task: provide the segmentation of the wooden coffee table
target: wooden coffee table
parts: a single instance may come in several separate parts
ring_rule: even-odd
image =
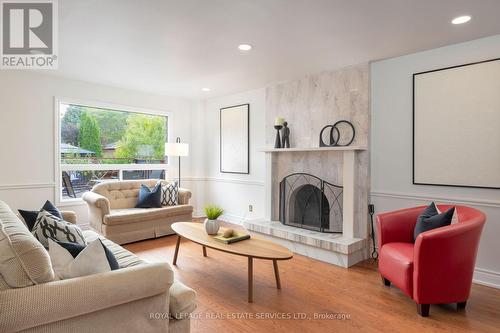
[[[250,239],[230,244],[219,242],[211,236],[206,234],[203,224],[194,222],[179,222],[172,224],[172,228],[178,235],[173,262],[176,266],[181,237],[183,237],[195,243],[202,245],[203,249],[203,256],[207,256],[206,247],[216,250],[247,257],[248,259],[248,302],[253,302],[253,259],[273,260],[273,263],[277,289],[281,289],[281,285],[278,268],[278,260],[286,260],[290,259],[294,256],[291,251],[284,247],[266,240],[252,237]],[[223,232],[224,228],[220,228],[219,235]]]

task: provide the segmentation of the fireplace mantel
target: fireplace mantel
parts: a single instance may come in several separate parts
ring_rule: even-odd
[[[337,146],[333,147],[322,147],[300,148],[266,148],[262,150],[261,151],[261,152],[270,153],[277,153],[298,152],[302,152],[315,151],[313,152],[323,151],[327,152],[334,151],[362,151],[367,150],[367,148],[358,146]]]

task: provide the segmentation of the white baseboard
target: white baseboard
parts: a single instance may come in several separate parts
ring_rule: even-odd
[[[237,215],[224,213],[219,219],[219,220],[235,224],[242,225],[242,222],[247,218],[245,217],[239,216]],[[197,211],[193,212],[193,217],[196,218],[204,218],[206,217],[204,213],[200,211]]]
[[[221,216],[221,220],[227,222],[235,224],[242,225],[244,220],[247,218],[245,217],[243,217],[232,214],[228,214],[226,213]]]
[[[495,288],[500,289],[500,273],[484,269],[478,268],[476,268],[474,272],[473,281],[474,283],[484,285],[486,286]]]

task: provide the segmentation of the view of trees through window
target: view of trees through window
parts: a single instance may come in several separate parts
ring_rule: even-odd
[[[165,171],[160,168],[154,168],[150,165],[165,163],[165,143],[168,137],[168,117],[163,116],[129,112],[60,103],[60,142],[62,181],[62,198],[76,198],[99,182],[117,179],[132,179],[165,178]],[[102,165],[111,165],[107,167]]]
[[[164,147],[167,137],[168,117],[80,106],[75,105],[61,104],[61,151],[63,163],[101,163],[106,164],[151,163],[164,163]]]

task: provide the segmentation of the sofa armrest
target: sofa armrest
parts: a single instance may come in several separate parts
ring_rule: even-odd
[[[455,224],[435,229],[419,234],[415,242],[414,253],[413,292],[413,298],[420,304],[450,303],[466,301],[468,299],[473,275],[480,237],[485,220]]]
[[[190,313],[196,309],[196,292],[192,289],[186,286],[179,281],[175,281],[170,288],[170,300],[169,311],[171,316],[176,319],[180,320],[184,319],[189,318]]]
[[[82,199],[88,203],[89,207],[94,206],[102,210],[102,215],[106,215],[110,213],[110,203],[108,199],[108,198],[94,192],[89,191],[83,194]]]
[[[99,311],[108,308],[165,293],[165,297],[168,297],[169,289],[173,282],[173,273],[169,265],[165,263],[156,263],[129,267],[109,272],[71,279],[55,281],[24,288],[11,289],[0,291],[0,307],[2,311],[0,318],[0,332],[9,332],[22,330]],[[27,312],[28,308],[36,310]],[[159,313],[165,309],[158,309]]]
[[[82,197],[83,200],[87,202],[88,206],[89,216],[89,222],[91,227],[95,230],[101,233],[102,232],[102,228],[104,216],[110,214],[110,204],[109,200],[105,197],[92,191],[84,193]]]
[[[187,189],[181,188],[179,188],[178,195],[178,204],[181,205],[185,205],[189,204],[189,201],[192,195],[191,191]]]
[[[68,222],[73,224],[77,224],[77,216],[75,212],[71,211],[62,211],[60,212],[64,220]]]
[[[378,246],[380,250],[384,244],[394,242],[408,242],[413,243],[413,234],[417,219],[419,215],[425,207],[415,207],[378,214],[376,218]]]

